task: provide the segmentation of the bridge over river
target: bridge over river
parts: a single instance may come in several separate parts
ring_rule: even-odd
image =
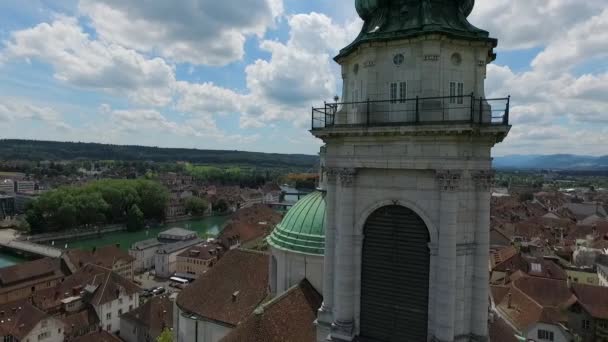
[[[0,247],[4,249],[8,249],[19,254],[34,255],[45,257],[60,258],[63,252],[61,249],[49,246],[38,244],[31,242],[18,240],[18,232],[9,229],[0,231]]]

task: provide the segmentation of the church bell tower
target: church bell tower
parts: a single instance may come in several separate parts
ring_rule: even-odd
[[[335,59],[341,66],[343,89],[341,100],[312,110],[312,134],[326,143],[323,175],[326,186],[326,206],[323,302],[317,321],[319,341],[487,341],[490,190],[493,179],[491,168],[491,149],[509,133],[509,98],[487,99],[484,93],[486,66],[494,60],[497,39],[466,21],[474,6],[474,0],[355,0],[355,6],[364,23],[362,31],[353,43],[342,49]]]

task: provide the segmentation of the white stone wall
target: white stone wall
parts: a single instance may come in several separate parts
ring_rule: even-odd
[[[175,322],[174,329],[177,336],[177,342],[215,342],[219,341],[229,333],[232,329],[232,328],[207,321],[197,319],[185,313],[176,305],[174,308]]]
[[[139,305],[139,293],[134,293],[130,299],[129,295],[121,294],[116,300],[100,305],[94,305],[94,308],[100,320],[100,327],[105,330],[115,333],[119,331],[121,326],[120,317],[121,313],[125,313],[138,307]],[[107,329],[110,324],[110,330]],[[108,318],[108,313],[111,316]]]
[[[572,341],[572,335],[565,331],[560,327],[552,324],[538,323],[530,327],[525,333],[526,338],[529,340],[537,341],[541,342],[550,340],[542,340],[538,338],[538,330],[543,330],[553,332],[554,336],[554,340],[551,342],[568,342]]]
[[[604,266],[600,265],[597,265],[597,272],[599,281],[599,285],[604,287],[608,287],[608,268]]]
[[[276,259],[276,275],[271,273],[274,271],[271,269],[270,281],[276,281],[276,284],[271,284],[271,288],[278,296],[286,291],[291,287],[299,283],[302,279],[306,278],[319,293],[323,293],[323,256],[309,255],[281,250],[271,247],[271,253]]]
[[[27,335],[22,338],[22,341],[31,341],[60,342],[64,340],[64,332],[65,328],[64,323],[60,320],[55,318],[49,317],[37,323],[31,331]],[[38,338],[44,334],[45,338],[41,339]]]
[[[160,246],[156,246],[140,250],[129,250],[129,254],[135,258],[134,265],[134,272],[139,273],[154,268],[154,264],[155,260],[154,260],[156,252]]]
[[[332,315],[334,323],[348,323],[340,332],[340,324],[335,324],[334,336],[344,338],[349,334],[358,335],[360,311],[361,258],[362,254],[363,228],[368,217],[378,208],[397,203],[415,211],[425,221],[431,237],[429,246],[431,254],[429,288],[429,338],[437,338],[442,341],[451,341],[472,335],[487,336],[488,284],[487,264],[489,249],[489,210],[490,194],[489,183],[490,173],[485,173],[491,168],[490,149],[495,142],[493,137],[468,137],[440,133],[423,136],[389,134],[380,136],[346,137],[333,141],[327,139],[327,168],[338,174],[333,185],[328,183],[328,192],[335,188],[335,195],[327,195],[328,208],[335,207],[333,215],[328,213],[328,224],[333,219],[333,226],[325,229],[335,229],[337,237],[333,246],[326,244],[326,257],[333,254],[333,275],[325,274],[325,278],[333,276],[333,295],[323,301],[333,301]],[[445,180],[455,176],[457,181]]]

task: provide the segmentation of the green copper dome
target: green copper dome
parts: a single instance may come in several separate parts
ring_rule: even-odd
[[[281,222],[277,225],[268,239],[269,244],[274,247],[279,249],[309,254],[320,255],[324,255],[325,237],[325,211],[326,207],[325,196],[325,192],[315,191],[298,201],[287,213]]]

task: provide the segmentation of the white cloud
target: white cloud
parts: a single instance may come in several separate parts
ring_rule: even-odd
[[[499,39],[499,48],[516,49],[536,47],[543,47],[550,41],[562,39],[567,31],[573,26],[586,21],[592,16],[602,11],[606,6],[605,0],[488,0],[476,2],[473,13],[469,19],[474,25],[490,32],[492,36]]]
[[[32,28],[13,32],[10,39],[6,44],[3,54],[5,58],[37,58],[49,63],[53,66],[56,79],[80,87],[105,91],[115,94],[121,94],[125,93],[133,100],[139,103],[158,105],[166,105],[171,99],[171,85],[175,81],[173,68],[160,58],[147,58],[133,50],[114,44],[108,44],[92,39],[80,26],[75,18],[65,17],[60,17],[51,23],[42,23]]]
[[[0,123],[7,124],[11,124],[18,120],[37,121],[59,129],[67,129],[71,128],[68,124],[62,121],[62,116],[53,108],[46,106],[40,106],[29,103],[24,100],[11,98],[0,98]]]
[[[221,1],[207,0],[184,1],[148,0],[81,0],[79,7],[81,12],[90,18],[93,26],[102,40],[147,52],[157,52],[162,56],[177,62],[188,62],[194,64],[223,65],[244,58],[244,43],[249,36],[263,36],[267,29],[274,25],[276,18],[283,13],[282,0],[225,0]]]

